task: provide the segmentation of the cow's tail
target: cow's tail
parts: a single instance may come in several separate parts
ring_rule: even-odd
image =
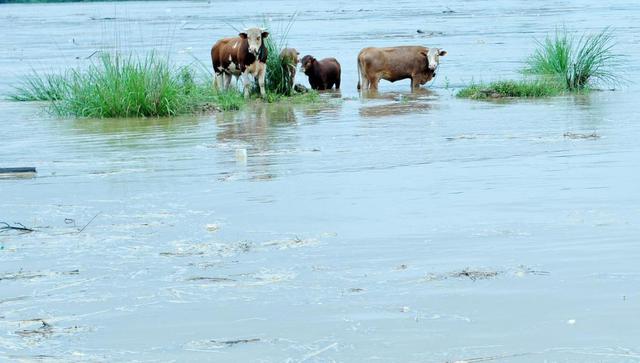
[[[358,79],[357,90],[360,90],[361,88],[361,71],[360,56],[358,55],[357,63],[358,73]]]

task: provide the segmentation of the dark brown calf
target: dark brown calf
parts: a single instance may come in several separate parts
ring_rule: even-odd
[[[330,89],[335,85],[336,90],[340,88],[341,76],[341,68],[339,62],[334,58],[326,58],[319,61],[310,55],[307,55],[302,58],[301,62],[303,71],[309,78],[309,82],[313,90],[325,90]]]

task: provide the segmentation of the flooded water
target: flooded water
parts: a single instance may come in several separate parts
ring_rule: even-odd
[[[18,79],[32,69],[43,71],[84,63],[95,50],[111,47],[116,33],[119,48],[165,51],[181,65],[199,58],[206,65],[211,44],[237,27],[271,20],[274,34],[291,13],[299,11],[288,44],[318,57],[335,56],[343,65],[342,96],[322,106],[256,105],[237,112],[168,119],[126,120],[53,119],[39,105],[0,101],[0,167],[37,166],[37,178],[0,180],[0,221],[32,228],[34,232],[0,229],[0,361],[161,361],[262,362],[387,361],[410,362],[640,362],[640,172],[638,58],[640,37],[639,2],[457,1],[426,5],[421,1],[349,1],[308,3],[277,1],[88,3],[0,6],[0,91],[4,96]],[[563,24],[570,29],[595,30],[614,25],[619,50],[628,56],[624,74],[631,82],[618,90],[540,100],[487,103],[456,99],[453,93],[464,82],[514,77],[537,38]],[[408,82],[382,83],[378,98],[360,98],[356,92],[355,54],[366,45],[426,44],[447,49],[437,79],[427,90],[410,95]]]

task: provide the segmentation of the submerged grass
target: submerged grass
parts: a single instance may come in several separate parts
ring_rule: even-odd
[[[542,80],[505,80],[503,81],[498,81],[487,84],[479,83],[474,83],[469,86],[464,88],[457,93],[458,97],[474,99],[483,99],[511,97],[524,98],[532,98],[554,96],[561,94],[565,91],[556,83]]]

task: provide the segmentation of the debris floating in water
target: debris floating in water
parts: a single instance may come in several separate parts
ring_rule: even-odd
[[[220,228],[219,224],[213,223],[211,224],[207,224],[206,227],[207,231],[212,232],[217,232]]]
[[[595,132],[591,133],[592,134],[576,133],[567,132],[563,134],[564,138],[575,139],[597,139],[601,137]]]
[[[31,178],[36,176],[37,172],[36,167],[14,167],[12,168],[0,168],[0,178]]]
[[[235,150],[235,154],[236,162],[240,164],[246,164],[247,160],[247,149],[243,148],[241,148]]]

